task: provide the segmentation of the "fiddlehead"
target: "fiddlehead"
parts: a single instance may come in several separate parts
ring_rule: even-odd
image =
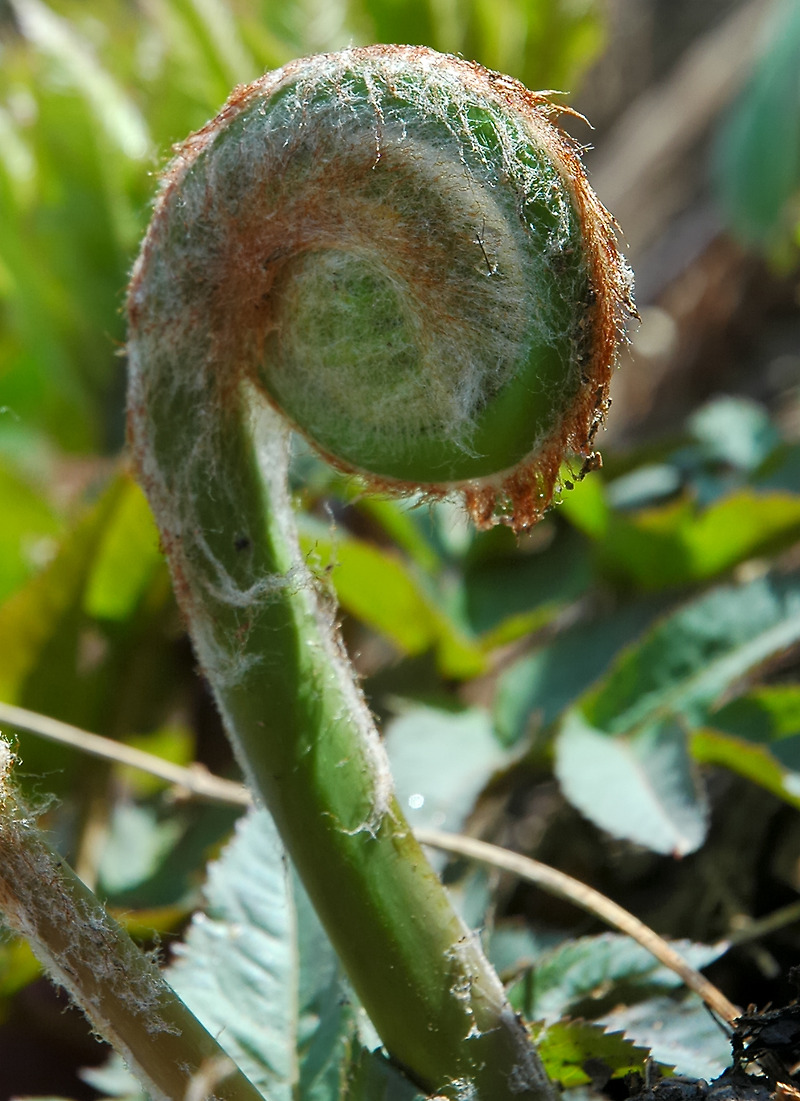
[[[174,208],[176,217],[204,231],[171,240],[173,270],[164,270],[163,305],[181,299],[181,285],[192,285],[194,338],[206,346],[209,329],[229,346],[231,360],[331,461],[380,485],[435,494],[461,489],[478,523],[490,524],[497,513],[518,530],[535,521],[549,503],[564,453],[588,458],[603,413],[628,287],[608,216],[589,189],[571,142],[552,124],[553,106],[512,80],[422,48],[380,47],[298,61],[235,93],[219,117],[185,143],[166,178],[157,218]]]
[[[459,922],[402,818],[379,741],[297,546],[286,488],[285,421],[300,428],[331,460],[384,486],[436,495],[460,489],[477,523],[490,524],[498,515],[519,530],[536,520],[551,498],[565,448],[587,458],[603,411],[627,286],[607,215],[588,189],[570,145],[550,124],[547,101],[477,66],[419,48],[378,47],[298,61],[234,93],[218,117],[182,145],[168,173],[130,287],[130,438],[135,461],[158,521],[181,606],[243,766],[272,812],[307,888],[386,1046],[420,1084],[458,1097],[545,1097],[549,1088],[540,1064],[477,943]]]

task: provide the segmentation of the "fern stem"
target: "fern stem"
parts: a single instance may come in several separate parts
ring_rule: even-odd
[[[202,1085],[202,1096],[213,1096],[221,1101],[260,1101],[260,1095],[164,980],[155,962],[142,952],[83,883],[51,848],[18,798],[9,778],[14,758],[6,742],[0,738],[0,911],[7,926],[26,938],[50,977],[81,1007],[97,1032],[111,1043],[134,1071],[155,1101],[172,1101],[189,1096]]]
[[[196,649],[248,780],[269,809],[348,974],[390,1053],[420,1086],[448,1097],[496,1101],[553,1096],[542,1065],[474,936],[459,920],[396,804],[387,760],[338,638],[332,617],[299,550],[287,489],[287,421],[346,469],[367,472],[377,484],[438,494],[458,488],[481,524],[503,517],[519,529],[535,520],[550,500],[565,447],[588,457],[603,409],[626,289],[608,218],[574,169],[575,156],[550,123],[544,101],[498,75],[422,49],[378,47],[300,61],[236,92],[216,120],[186,141],[169,170],[131,282],[129,427],[132,453],[153,509]]]

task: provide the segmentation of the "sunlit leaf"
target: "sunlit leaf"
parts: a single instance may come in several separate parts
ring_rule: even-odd
[[[549,1076],[567,1089],[593,1083],[599,1090],[611,1079],[642,1071],[650,1053],[647,1048],[637,1046],[620,1032],[605,1031],[601,1026],[587,1021],[572,1020],[557,1022],[547,1026],[534,1026],[533,1033],[541,1057]]]
[[[509,989],[509,996],[515,1008],[529,1018],[553,1023],[566,1015],[596,1016],[591,1009],[593,1003],[601,1007],[659,990],[679,987],[682,981],[675,973],[661,964],[643,947],[628,937],[618,934],[607,933],[571,939],[541,955],[527,974]],[[727,949],[727,944],[707,945],[679,939],[670,944],[693,967],[702,968],[719,958]]]
[[[757,784],[789,804],[800,810],[800,771],[791,771],[784,767],[766,746],[753,744],[744,740],[713,729],[702,728],[693,732],[690,745],[693,757],[700,763],[721,765]]]
[[[640,726],[632,733],[615,737],[588,726],[578,710],[572,710],[564,721],[556,742],[556,773],[564,793],[572,804],[595,823],[615,836],[633,841],[657,852],[679,856],[694,851],[705,839],[709,807],[688,751],[684,731],[675,722],[663,722],[648,726]]]
[[[455,714],[430,708],[414,708],[388,724],[385,737],[398,797],[412,825],[426,825],[455,830],[459,829],[491,774],[509,761],[493,735],[491,721],[487,713],[477,708]]]
[[[634,513],[615,516],[600,536],[598,548],[602,564],[611,574],[631,579],[644,591],[690,584],[710,579],[755,556],[776,553],[800,537],[800,495],[742,489],[699,510],[688,496]]]
[[[109,72],[100,65],[90,46],[71,22],[60,17],[41,0],[9,0],[23,34],[61,69],[64,76],[85,96],[108,140],[123,154],[134,159],[143,159],[149,150],[149,137],[145,123],[136,105],[117,84]]]
[[[655,1061],[674,1068],[678,1074],[711,1080],[719,1076],[731,1063],[730,1043],[725,1033],[705,1005],[696,995],[691,994],[679,999],[653,998],[641,1003],[616,1009],[604,1016],[599,1023],[611,1030],[621,1030],[638,1045],[649,1048]]]
[[[208,874],[205,911],[196,917],[168,977],[179,994],[222,1044],[252,1082],[272,1101],[290,1100],[299,1079],[305,1097],[331,1098],[326,1083],[341,1080],[355,1026],[354,1012],[342,980],[337,960],[298,884],[289,873],[275,828],[266,812],[252,812],[241,822],[234,840]]]
[[[615,661],[610,671],[580,703],[588,724],[611,733],[625,733],[665,715],[682,714],[690,721],[702,721],[705,709],[731,687],[766,662],[800,642],[800,582],[797,577],[763,577],[745,585],[719,587],[690,602],[656,624],[640,641],[628,647]]]
[[[130,616],[144,589],[156,568],[165,569],[159,546],[159,536],[148,505],[143,493],[135,483],[127,480],[124,494],[111,523],[105,532],[94,561],[85,596],[85,609],[89,615],[102,619],[123,620]]]
[[[622,652],[606,675],[566,715],[556,741],[556,772],[567,797],[592,821],[615,835],[641,843],[659,852],[689,853],[703,841],[707,807],[687,750],[684,731],[675,716],[690,724],[702,723],[706,710],[735,684],[800,640],[800,589],[796,578],[762,578],[745,586],[717,588],[660,621],[642,639]]]
[[[10,702],[21,702],[26,682],[47,652],[50,663],[48,674],[53,692],[63,691],[67,698],[76,691],[74,684],[82,613],[83,594],[96,551],[119,497],[119,487],[115,487],[64,541],[50,565],[10,598],[0,609],[0,696]]]

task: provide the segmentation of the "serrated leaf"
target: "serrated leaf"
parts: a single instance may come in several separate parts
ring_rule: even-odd
[[[643,947],[627,936],[613,932],[566,941],[540,956],[528,974],[508,988],[513,1007],[529,1018],[552,1023],[564,1016],[577,1014],[590,1015],[589,1003],[608,1004],[608,1000],[630,999],[632,990],[651,995],[654,991],[679,987],[683,981],[673,971],[665,967]],[[719,958],[728,948],[728,944],[706,945],[684,940],[670,941],[672,947],[694,968],[702,968]]]
[[[577,709],[568,713],[557,736],[555,771],[565,795],[576,808],[597,825],[617,837],[629,840],[661,853],[679,856],[696,850],[705,838],[708,815],[707,802],[689,753],[683,729],[673,721],[638,727],[632,734],[611,736],[590,726]]]
[[[711,1081],[731,1065],[730,1043],[725,1033],[700,999],[694,993],[680,999],[656,998],[606,1014],[599,1023],[612,1030],[621,1030],[637,1044],[647,1047],[658,1062],[675,1068],[676,1073]]]
[[[196,916],[167,979],[207,1028],[216,1036],[248,1078],[272,1101],[290,1100],[299,1086],[307,1101],[330,1101],[337,1097],[355,1027],[355,1014],[331,946],[317,926],[314,913],[288,869],[274,825],[265,811],[250,812],[239,824],[235,838],[209,872],[205,911]]]
[[[690,722],[703,720],[705,709],[755,669],[800,641],[800,580],[795,576],[783,578],[760,578],[746,585],[718,587],[660,621],[639,641],[620,654],[609,672],[580,704],[587,723],[612,734],[626,732],[666,715],[684,715]]]
[[[592,1083],[599,1089],[611,1079],[642,1070],[650,1054],[647,1048],[639,1047],[620,1032],[605,1031],[600,1025],[580,1020],[570,1020],[533,1028],[533,1034],[542,1060],[549,1077],[567,1089]]]

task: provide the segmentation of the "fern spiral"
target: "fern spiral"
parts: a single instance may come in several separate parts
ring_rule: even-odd
[[[131,301],[135,318],[154,300],[173,317],[169,329],[185,348],[194,343],[199,367],[210,344],[224,342],[230,371],[216,386],[231,386],[244,375],[333,462],[380,487],[438,495],[459,491],[479,525],[501,519],[520,530],[534,522],[550,502],[564,454],[593,459],[594,435],[606,409],[609,378],[628,295],[627,273],[616,248],[611,220],[589,188],[572,144],[553,123],[550,101],[480,66],[418,47],[374,47],[297,61],[234,93],[220,116],[184,144],[166,177],[150,239],[149,281],[158,287],[142,303],[135,278]],[[175,219],[167,250],[157,248],[159,222]],[[144,316],[136,341],[147,340]]]
[[[296,538],[287,487],[287,425],[298,428],[333,462],[381,488],[434,496],[460,493],[478,525],[506,522],[519,531],[536,521],[551,499],[565,452],[590,460],[630,290],[609,217],[588,188],[572,144],[554,127],[548,100],[478,66],[419,47],[374,47],[300,60],[235,91],[216,119],[183,142],[167,172],[129,288],[129,437],[134,461],[156,517],[181,606],[238,757],[253,787],[271,810],[288,850],[363,1003],[390,1052],[418,1084],[454,1099],[547,1101],[554,1095],[537,1055],[472,933],[463,926],[413,836],[396,801],[383,748]]]

